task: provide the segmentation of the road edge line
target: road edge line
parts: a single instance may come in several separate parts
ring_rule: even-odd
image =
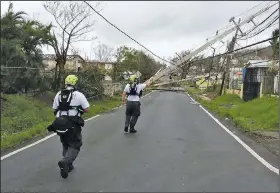
[[[200,104],[199,107],[209,116],[221,127],[230,135],[240,144],[253,156],[260,162],[270,170],[275,173],[279,175],[279,169],[273,166],[263,158],[257,153],[249,146],[244,142],[237,136],[232,132],[225,126],[216,118]],[[188,94],[191,100],[197,103],[192,97]]]
[[[1,161],[18,153],[27,149],[43,142],[57,135],[56,133],[53,133],[49,135],[32,143],[21,148],[13,151],[3,156],[1,156]],[[89,121],[96,118],[100,116],[99,114],[98,114],[94,116],[85,120],[85,122]],[[143,98],[149,95],[155,91],[151,91],[151,92],[147,94],[140,98]],[[123,106],[118,106],[120,107],[116,107],[111,110],[115,110]]]

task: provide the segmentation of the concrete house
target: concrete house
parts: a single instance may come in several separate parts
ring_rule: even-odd
[[[78,72],[82,67],[82,63],[85,61],[81,56],[77,55],[68,55],[67,58],[65,66],[66,71],[67,70],[72,70]],[[55,69],[56,65],[56,56],[53,54],[44,54],[43,57],[43,61],[42,61],[45,66],[45,70],[47,71]]]
[[[84,64],[85,65],[93,65],[99,68],[101,68],[109,71],[113,69],[115,64],[114,62],[108,62],[93,60],[86,60]],[[112,82],[112,77],[110,75],[106,74],[105,73],[104,80],[104,81],[108,82]]]

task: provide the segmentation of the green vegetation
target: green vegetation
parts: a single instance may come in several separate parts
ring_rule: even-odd
[[[203,92],[201,90],[195,87],[191,87],[187,85],[185,85],[185,87],[186,91],[190,94],[200,94]]]
[[[138,50],[134,48],[124,46],[120,46],[116,51],[115,57],[116,59],[115,69],[114,67],[110,74],[112,76],[115,81],[123,81],[123,77],[119,75],[124,72],[129,72],[127,71],[134,72],[139,71],[141,74],[140,81],[143,82],[145,81],[154,75],[164,64],[156,61],[153,57],[140,50]]]
[[[198,99],[201,104],[217,114],[217,115],[222,117],[226,117],[230,119],[240,128],[244,131],[248,132],[263,131],[278,131],[278,98],[274,97],[264,97],[260,98],[247,102],[245,102],[236,95],[229,94],[218,97],[213,100],[209,101],[203,101],[205,100]]]
[[[2,103],[1,107],[1,150],[8,148],[13,147],[27,140],[34,138],[34,137],[46,134],[48,132],[46,128],[54,119],[53,111],[51,107],[52,102],[54,95],[54,93],[49,92],[44,94],[44,103],[42,98],[38,99],[33,97],[29,97],[25,95],[1,95],[2,99],[6,99],[0,102]],[[92,117],[100,113],[103,113],[121,105],[121,98],[120,94],[112,97],[107,97],[102,100],[89,101],[91,106],[89,113],[84,114],[83,117],[85,119]],[[150,89],[144,89],[143,96],[152,91]]]
[[[3,98],[7,99],[7,101],[2,101],[1,126],[1,150],[12,147],[21,143],[36,136],[43,135],[47,133],[46,127],[54,120],[53,109],[52,111],[51,105],[47,105],[32,97],[27,97],[24,95],[2,95]],[[121,100],[120,96],[115,96],[111,98],[106,98],[101,101],[90,101],[91,106],[90,113],[84,114],[83,118],[88,118],[93,116],[99,113],[105,112],[121,104]]]

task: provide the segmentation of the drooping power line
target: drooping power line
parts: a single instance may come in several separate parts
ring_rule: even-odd
[[[115,25],[108,20],[101,14],[95,9],[86,1],[82,1],[85,3],[96,13],[101,17],[108,23],[119,31],[132,40],[142,47],[156,57],[170,64],[174,65],[174,63],[166,60],[154,53],[146,47],[130,36],[126,33],[120,29]]]

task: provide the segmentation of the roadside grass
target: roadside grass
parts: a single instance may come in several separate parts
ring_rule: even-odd
[[[47,127],[54,119],[54,117],[51,102],[52,104],[53,97],[56,93],[48,93],[48,96],[45,95],[40,97],[29,97],[25,95],[5,95],[1,94],[1,97],[8,101],[1,101],[1,151],[6,149],[11,148],[20,144],[35,137],[44,135],[48,133]],[[96,115],[102,113],[109,111],[112,109],[121,105],[121,92],[112,97],[105,97],[104,100],[97,100],[89,101],[90,105],[91,105],[89,113],[85,113],[83,116],[84,119],[87,119]],[[145,89],[143,96],[152,91],[149,89]]]
[[[236,126],[245,132],[254,133],[266,131],[278,131],[278,98],[266,96],[261,98],[258,98],[248,102],[245,102],[236,95],[232,94],[227,94],[225,95],[219,96],[214,99],[209,101],[203,100],[199,97],[195,97],[195,99],[208,109],[216,114],[221,117],[231,119]]]
[[[204,92],[199,89],[195,87],[192,87],[188,85],[185,85],[185,90],[190,94],[201,94]]]
[[[48,132],[46,128],[54,119],[53,111],[51,106],[33,98],[22,95],[2,95],[3,98],[7,99],[7,101],[2,103],[3,111],[1,114],[1,150],[13,147],[22,143],[27,140],[34,138],[34,137],[46,134]],[[91,106],[89,113],[84,114],[83,118],[85,119],[107,111],[112,109],[112,108],[120,106],[121,102],[121,96],[115,96],[110,98],[108,97],[101,101],[89,101]]]

